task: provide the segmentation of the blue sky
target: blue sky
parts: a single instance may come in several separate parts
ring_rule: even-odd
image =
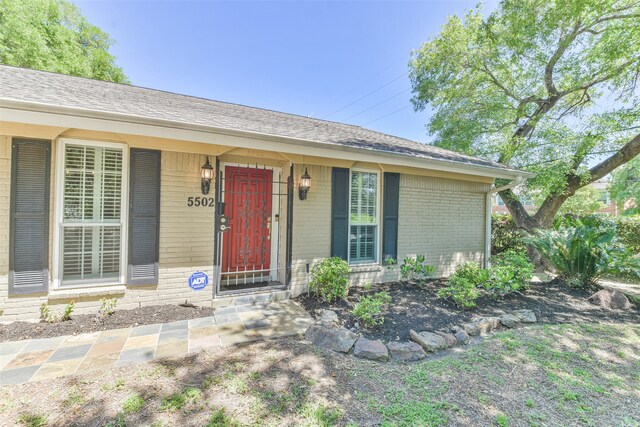
[[[425,129],[429,112],[414,112],[409,101],[411,96],[407,64],[412,50],[437,33],[449,15],[463,13],[477,4],[476,0],[424,1],[405,2],[355,1],[349,2],[327,1],[263,1],[259,2],[237,1],[77,1],[76,2],[90,22],[108,32],[117,41],[112,51],[130,79],[136,85],[360,125],[384,132],[423,142],[430,141]],[[495,7],[494,2],[485,2],[485,13]]]

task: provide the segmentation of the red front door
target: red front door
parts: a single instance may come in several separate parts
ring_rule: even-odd
[[[270,270],[271,238],[272,194],[272,170],[226,166],[225,171],[224,195],[225,211],[230,229],[223,234],[222,273],[258,271]]]

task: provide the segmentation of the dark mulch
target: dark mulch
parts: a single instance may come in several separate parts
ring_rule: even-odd
[[[127,310],[117,310],[114,314],[104,317],[99,317],[95,315],[72,315],[69,321],[54,323],[46,323],[16,322],[0,326],[0,342],[37,338],[44,338],[65,335],[74,335],[91,332],[123,328],[134,326],[177,321],[202,317],[213,316],[214,308],[188,307],[176,305],[156,305]]]
[[[438,289],[444,285],[444,279],[431,279],[421,286],[414,284],[402,282],[375,285],[369,290],[354,287],[346,300],[330,303],[322,302],[312,296],[303,295],[296,300],[314,317],[316,309],[330,309],[336,312],[343,326],[352,329],[357,320],[349,313],[361,296],[386,290],[393,300],[383,312],[384,324],[368,330],[360,330],[365,337],[386,341],[409,340],[409,330],[425,331],[444,330],[469,321],[476,316],[496,316],[520,309],[531,309],[536,313],[539,322],[550,323],[617,322],[640,323],[640,310],[636,308],[626,311],[604,310],[586,301],[595,291],[574,289],[568,287],[558,280],[545,283],[533,283],[528,291],[522,294],[513,294],[502,299],[494,299],[487,295],[481,296],[477,301],[477,307],[471,310],[461,310],[452,303],[437,296]]]

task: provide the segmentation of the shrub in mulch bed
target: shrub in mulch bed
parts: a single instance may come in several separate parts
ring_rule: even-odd
[[[437,296],[437,291],[446,285],[446,279],[429,279],[422,285],[406,282],[397,282],[374,285],[369,289],[352,287],[346,299],[330,303],[320,301],[312,295],[302,295],[296,299],[313,317],[318,309],[330,309],[337,313],[341,325],[349,329],[354,328],[358,320],[350,313],[361,296],[374,294],[381,291],[387,292],[391,297],[391,302],[385,306],[381,314],[385,322],[367,329],[361,327],[358,332],[370,339],[379,339],[383,341],[410,340],[409,331],[413,329],[419,331],[429,331],[444,330],[470,321],[474,317],[480,316],[489,317],[524,309],[534,310],[539,322],[550,323],[580,323],[585,321],[596,322],[640,322],[640,311],[637,307],[627,311],[604,311],[588,302],[588,298],[593,294],[593,290],[571,289],[558,279],[545,283],[532,283],[526,292],[510,294],[501,299],[497,299],[485,294],[476,299],[477,307],[471,310],[460,309],[450,302]]]

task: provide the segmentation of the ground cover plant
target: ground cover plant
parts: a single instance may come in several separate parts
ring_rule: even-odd
[[[365,295],[360,298],[359,302],[356,303],[351,313],[366,327],[372,327],[384,323],[384,316],[381,314],[383,306],[390,303],[392,299],[388,293],[384,291],[371,295]]]
[[[636,426],[640,420],[640,328],[638,324],[595,323],[583,322],[579,324],[539,325],[527,328],[501,332],[477,345],[465,347],[444,356],[410,364],[376,363],[317,349],[292,338],[230,347],[147,364],[88,373],[82,375],[0,388],[0,418],[4,424],[60,426],[64,425],[237,426],[437,426],[456,425],[491,426],[501,425],[518,426],[572,425],[599,426]],[[69,407],[64,402],[71,388],[83,396],[83,404]],[[122,386],[105,391],[101,385],[114,383],[116,378],[127,378]],[[168,407],[166,402],[182,400],[177,396],[186,396],[183,405]],[[131,404],[134,393],[143,399]],[[137,409],[125,412],[124,407]]]

